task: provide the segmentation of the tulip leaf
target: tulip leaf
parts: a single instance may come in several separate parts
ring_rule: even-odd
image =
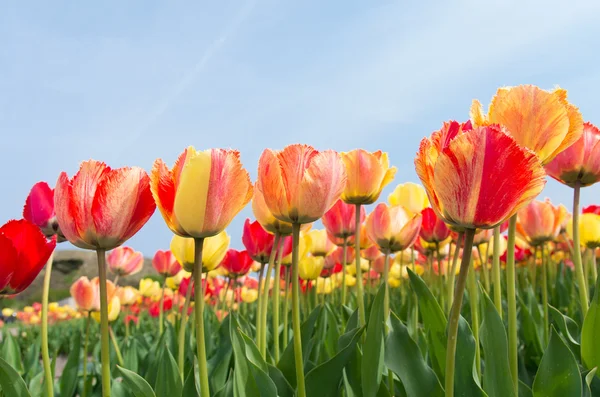
[[[344,339],[348,341],[334,357],[311,370],[306,376],[306,392],[308,396],[335,396],[339,395],[338,391],[343,377],[343,369],[352,357],[358,342],[365,328],[358,328],[350,332]]]
[[[139,361],[138,342],[137,340],[132,338],[133,339],[128,340],[125,346],[123,355],[124,361],[124,367],[136,373],[138,372],[139,366]]]
[[[523,382],[521,381],[519,381],[518,388],[518,393],[519,397],[533,397],[533,392],[529,386]]]
[[[75,393],[77,385],[80,359],[81,343],[81,337],[79,333],[75,333],[74,338],[68,358],[60,379],[60,385],[61,397],[72,397]]]
[[[410,336],[406,327],[394,313],[390,313],[391,331],[386,339],[385,364],[389,368],[400,378],[408,396],[415,397],[444,397],[444,392],[442,386],[434,371],[428,366],[421,353],[418,346]]]
[[[21,351],[19,345],[16,341],[11,332],[6,332],[0,350],[0,356],[12,367],[20,374],[22,374],[25,372],[21,358]]]
[[[283,374],[278,368],[274,366],[269,364],[268,366],[269,372],[270,377],[276,385],[277,389],[278,396],[283,397],[294,397],[294,391],[292,387],[287,380],[283,375]]]
[[[117,369],[119,373],[123,379],[124,386],[136,397],[157,397],[151,387],[145,379],[134,372],[124,368],[117,365]]]
[[[372,304],[368,321],[366,335],[366,339],[364,344],[361,371],[363,397],[374,397],[378,392],[382,377],[384,358],[384,311],[383,309],[386,285],[382,284],[379,289]]]
[[[196,372],[195,368],[190,367],[190,368],[184,382],[183,389],[183,396],[199,396],[199,390],[197,386],[196,379]]]
[[[481,344],[482,342],[485,364],[485,370],[483,374],[483,388],[489,397],[509,397],[514,396],[514,392],[512,378],[510,371],[508,352],[508,342],[505,328],[496,308],[485,291],[481,289],[482,295],[484,298],[483,322],[480,330]]]
[[[158,365],[158,371],[156,378],[155,390],[157,397],[168,397],[176,395],[181,395],[183,387],[177,364],[169,350],[165,348],[162,353],[162,356]]]
[[[6,396],[31,397],[31,396],[24,381],[15,368],[14,368],[6,361],[0,357],[0,385],[2,388],[2,393]]]
[[[592,391],[591,389],[594,378],[597,371],[597,367],[596,367],[591,370],[587,372],[587,374],[584,373],[585,377],[584,378],[585,382],[583,384],[584,390],[583,397],[593,397]]]
[[[428,332],[429,346],[433,367],[440,379],[443,380],[445,373],[446,347],[447,339],[446,329],[447,325],[447,320],[439,304],[423,280],[409,269],[407,269],[412,287],[418,298],[419,308],[425,328]]]
[[[474,369],[476,350],[475,341],[470,326],[461,315],[459,319],[456,351],[455,358],[455,372],[454,391],[456,396],[464,396],[485,397],[486,393],[481,388],[478,382],[475,378],[476,373]]]
[[[600,288],[597,284],[593,299],[583,323],[581,338],[581,357],[583,362],[587,369],[591,369],[600,366],[600,338],[597,337],[600,335]],[[600,284],[600,277],[598,277],[598,281]]]
[[[573,354],[552,326],[551,336],[549,343],[540,363],[533,385],[533,393],[534,397],[552,397],[581,396],[583,391],[581,377],[577,363]]]

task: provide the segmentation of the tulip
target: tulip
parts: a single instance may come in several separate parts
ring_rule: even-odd
[[[554,207],[548,198],[544,201],[533,201],[518,212],[517,233],[523,238],[532,246],[538,246],[551,241],[557,238],[560,232],[563,221],[567,215],[567,209],[562,205]]]
[[[140,280],[138,289],[140,294],[144,297],[151,297],[159,295],[161,289],[160,284],[156,281],[149,278],[144,278]]]
[[[305,397],[306,393],[305,388],[300,329],[300,319],[298,273],[298,249],[300,234],[300,225],[313,222],[322,217],[325,212],[330,209],[343,192],[346,182],[346,176],[340,155],[333,151],[319,152],[307,145],[290,145],[280,152],[267,149],[263,152],[259,161],[258,176],[256,187],[261,193],[267,207],[274,217],[281,221],[292,223],[293,244],[292,279],[292,312],[294,335],[294,348],[296,364],[296,374],[299,397]]]
[[[369,248],[361,250],[361,257],[365,259],[370,262],[376,259],[381,253],[378,246],[377,245],[373,245],[369,247]],[[367,234],[368,236],[368,231]]]
[[[415,161],[416,171],[424,186],[434,210],[446,223],[465,230],[464,252],[456,292],[449,319],[445,388],[447,394],[453,397],[454,385],[454,367],[459,315],[470,262],[471,250],[476,228],[486,229],[495,227],[510,218],[539,194],[544,186],[544,173],[542,165],[534,153],[518,145],[516,141],[500,127],[494,125],[470,129],[468,124],[462,125],[456,122],[445,123],[441,130],[434,133],[431,138],[423,138]]]
[[[327,231],[324,229],[312,229],[306,234],[310,240],[311,244],[309,249],[311,254],[314,256],[326,256],[336,250],[336,246],[330,241],[327,235]]]
[[[248,253],[252,258],[254,260],[263,264],[268,262],[271,252],[272,252],[275,238],[274,234],[269,233],[260,223],[259,221],[251,222],[249,218],[245,220],[242,236],[242,241]],[[290,250],[291,248],[291,241],[290,243]]]
[[[60,230],[56,217],[54,209],[54,190],[45,182],[37,182],[32,188],[26,200],[23,212],[23,218],[38,226],[47,238],[57,235],[57,242],[66,241]]]
[[[355,234],[356,221],[355,216],[355,209],[353,205],[348,204],[341,200],[338,200],[331,209],[328,210],[323,216],[322,221],[324,226],[328,233],[337,238],[347,239]],[[364,207],[361,207],[359,223],[363,223],[365,219],[366,215]]]
[[[116,296],[119,297],[120,304],[124,306],[129,306],[133,304],[137,301],[139,294],[138,290],[136,288],[129,286],[121,287],[116,289]]]
[[[177,275],[182,269],[174,254],[169,250],[157,250],[153,258],[152,263],[155,270],[164,277],[173,277]]]
[[[420,237],[427,243],[439,243],[447,239],[450,234],[450,230],[444,222],[437,216],[432,208],[426,208],[421,211],[422,217],[422,222],[420,230]]]
[[[0,227],[0,296],[20,293],[30,285],[50,258],[56,245],[56,237],[47,240],[38,227],[27,220],[12,220]]]
[[[120,313],[121,303],[120,305],[120,300],[117,296],[113,296],[109,302],[108,313],[108,321],[113,322],[117,319]],[[96,322],[101,323],[101,316],[100,312],[94,311],[91,314],[91,316]]]
[[[408,211],[413,214],[419,213],[430,205],[425,189],[420,185],[409,182],[404,184],[399,184],[388,197],[388,201],[391,206],[403,206]]]
[[[246,287],[242,287],[241,295],[243,302],[247,303],[251,303],[255,302],[258,298],[258,291],[259,290]]]
[[[224,268],[228,273],[229,277],[236,278],[245,275],[250,269],[253,263],[252,259],[248,253],[248,251],[240,251],[233,249],[229,249],[221,262],[220,266]]]
[[[288,222],[282,221],[275,217],[267,205],[262,192],[258,189],[254,189],[254,192],[252,202],[252,207],[253,213],[257,220],[266,231],[273,234],[278,234],[282,236],[292,235],[292,224]]]
[[[381,203],[376,206],[374,211],[367,217],[367,233],[371,239],[375,242],[382,251],[390,253],[404,250],[412,246],[418,237],[421,226],[422,214],[417,214],[413,216],[401,206],[389,207],[384,203]]]
[[[582,209],[582,213],[594,213],[598,215],[600,215],[600,206],[596,205],[590,205],[586,207],[585,207]],[[568,224],[569,222],[565,223]]]
[[[230,239],[229,235],[224,231],[217,235],[204,240],[202,260],[202,272],[207,272],[215,269],[222,261],[229,247]],[[171,241],[170,250],[185,270],[192,273],[194,265],[195,250],[194,245],[194,239],[181,237],[175,234]]]
[[[84,311],[90,311],[93,309],[94,297],[94,288],[92,284],[88,278],[82,275],[70,288],[70,293],[75,302],[78,309]]]
[[[117,275],[117,277],[122,276],[133,275],[141,271],[144,263],[144,258],[142,253],[138,251],[134,251],[131,247],[118,247],[109,252],[106,258],[109,270],[113,273]]]
[[[302,260],[299,264],[299,274],[301,279],[306,280],[316,280],[319,276],[324,266],[325,261],[324,257],[320,256],[309,256]]]
[[[593,213],[585,213],[580,216],[579,223],[579,229],[581,245],[591,249],[595,249],[600,247],[600,215]],[[573,221],[567,227],[567,233],[571,239],[574,234],[573,225]]]

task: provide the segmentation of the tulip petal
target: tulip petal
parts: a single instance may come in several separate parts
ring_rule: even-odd
[[[23,218],[28,220],[36,225],[43,228],[54,215],[54,192],[46,182],[37,182],[32,188],[27,198],[23,211]]]
[[[583,133],[584,125],[583,117],[578,108],[567,101],[567,91],[563,89],[558,88],[552,92],[553,94],[558,97],[560,101],[565,107],[567,112],[569,123],[569,127],[567,135],[557,149],[552,154],[549,158],[554,158],[559,154],[579,140]]]
[[[8,286],[17,266],[19,265],[18,260],[18,254],[11,240],[7,237],[1,234],[0,235],[0,296]]]
[[[104,163],[93,160],[89,160],[82,163],[78,172],[76,173],[71,182],[71,209],[79,234],[85,233],[87,235],[82,235],[82,239],[88,242],[93,240],[95,233],[94,217],[92,213],[92,209],[95,195],[98,187],[99,181],[103,179],[106,173],[112,170]]]
[[[57,219],[61,232],[67,240],[77,247],[85,249],[94,249],[94,246],[88,243],[83,240],[80,231],[77,226],[76,218],[78,217],[78,208],[75,202],[71,184],[66,173],[62,172],[59,176],[56,186],[54,197],[54,203]]]
[[[259,159],[258,172],[259,175],[256,187],[261,196],[254,198],[261,210],[261,201],[263,201],[274,217],[285,222],[290,222],[290,220],[285,214],[285,208],[289,206],[288,195],[285,189],[282,167],[279,162],[276,152],[270,149],[265,149]],[[259,219],[264,217],[260,217],[256,214]]]

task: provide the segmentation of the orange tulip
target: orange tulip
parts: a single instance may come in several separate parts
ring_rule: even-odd
[[[70,288],[70,293],[75,302],[77,308],[83,311],[89,311],[93,309],[94,295],[94,290],[91,282],[87,277],[83,276],[78,279]]]
[[[152,192],[161,213],[168,227],[175,233],[183,237],[205,238],[216,235],[225,229],[231,221],[251,199],[253,190],[248,172],[242,167],[239,152],[235,150],[211,149],[204,151],[196,151],[191,145],[180,155],[172,169],[168,168],[161,158],[156,160],[150,176]]]
[[[266,203],[262,192],[257,188],[255,188],[252,200],[252,209],[255,217],[264,229],[273,234],[278,234],[282,236],[292,235],[292,227],[291,223],[282,221],[274,217]]]
[[[370,153],[362,149],[356,149],[349,152],[341,154],[345,167],[347,176],[347,182],[344,190],[342,194],[342,200],[347,203],[352,204],[372,204],[378,199],[384,187],[392,181],[396,172],[396,167],[389,167],[389,162],[387,154],[380,151]]]
[[[261,193],[269,210],[276,219],[286,222],[302,224],[313,222],[322,217],[325,212],[330,208],[340,196],[346,183],[346,174],[339,154],[331,150],[319,152],[312,147],[307,145],[294,144],[286,147],[281,152],[267,149],[263,152],[259,161],[257,188]]]
[[[66,239],[79,248],[109,250],[121,245],[141,229],[152,215],[156,207],[150,191],[150,180],[145,171],[137,167],[112,169],[102,162],[90,160],[82,163],[78,173],[70,180],[65,172],[60,174],[55,191],[55,210],[60,229]]]
[[[413,216],[405,209],[401,206],[388,207],[385,203],[381,203],[376,206],[374,210],[367,218],[367,233],[372,241],[373,241],[379,246],[381,250],[392,252],[401,251],[412,246],[418,237],[421,226],[422,216],[420,213]]]
[[[551,162],[546,165],[546,173],[558,181],[573,188],[578,181],[581,187],[591,186],[600,180],[600,129],[588,122],[584,124],[582,136],[575,143],[565,150],[557,155]]]
[[[559,88],[552,91],[546,91],[532,85],[522,85],[514,87],[506,87],[498,89],[490,104],[488,114],[484,115],[481,103],[474,99],[471,109],[471,118],[474,127],[493,124],[499,124],[505,126],[509,134],[513,136],[519,145],[532,150],[536,153],[543,164],[547,164],[560,153],[578,140],[583,132],[583,119],[578,109],[567,101],[567,91]]]
[[[470,122],[462,125],[454,121],[445,123],[441,130],[433,133],[431,138],[423,138],[415,160],[416,171],[426,190],[434,210],[449,225],[467,229],[492,228],[509,218],[536,197],[541,191],[545,184],[543,167],[536,155],[529,150],[522,147],[501,127],[494,125],[470,129]]]
[[[111,272],[119,276],[124,276],[133,275],[142,270],[144,263],[144,259],[143,254],[139,251],[135,251],[130,247],[125,247],[118,247],[108,253],[106,260],[109,268]]]
[[[564,220],[567,216],[567,209],[562,205],[554,207],[548,198],[544,201],[535,200],[521,209],[518,213],[517,233],[532,246],[537,246],[553,240],[558,237]]]

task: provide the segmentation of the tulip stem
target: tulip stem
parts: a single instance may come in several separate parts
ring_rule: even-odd
[[[544,347],[547,346],[549,339],[549,324],[548,293],[548,274],[547,267],[549,266],[547,252],[547,247],[544,243],[541,247],[542,255],[542,299],[543,305],[544,321],[543,338]]]
[[[184,380],[184,362],[185,342],[185,338],[188,315],[189,307],[191,299],[191,293],[194,287],[194,279],[191,275],[187,288],[186,295],[184,304],[183,309],[181,313],[181,317],[179,333],[178,340],[179,338],[178,349],[178,365],[181,379]]]
[[[581,185],[580,181],[576,181],[574,188],[573,211],[573,259],[579,290],[579,295],[582,312],[582,316],[585,320],[589,307],[589,298],[587,290],[587,283],[583,272],[582,259],[580,240],[579,220],[580,216],[580,191]]]
[[[517,322],[516,293],[515,262],[515,243],[517,215],[513,215],[509,221],[506,271],[507,289],[508,323],[508,335],[509,361],[515,396],[518,396],[518,345]]]
[[[359,315],[359,325],[363,327],[366,323],[366,316],[364,304],[362,275],[362,271],[360,261],[360,236],[361,230],[360,226],[361,216],[361,211],[360,213],[361,205],[356,203],[355,208],[355,255],[356,277],[357,281],[356,285],[357,299]]]
[[[287,265],[285,268],[285,281],[284,294],[285,296],[283,312],[283,343],[282,347],[284,350],[287,348],[289,341],[289,302],[290,298],[289,296],[290,274],[290,269]],[[316,298],[315,300],[315,306],[316,304]]]
[[[455,247],[455,251],[453,257],[452,265],[448,275],[447,286],[448,289],[447,294],[448,300],[447,307],[447,311],[449,314],[453,301],[454,297],[455,285],[455,277],[456,271],[458,264],[460,249],[464,234],[464,232],[459,232],[458,234],[457,241]]]
[[[389,317],[390,307],[389,280],[388,281],[389,269],[389,262],[390,250],[386,249],[384,253],[384,269],[383,273],[385,293],[384,294],[384,323],[387,323],[388,317]],[[392,370],[388,370],[388,387],[390,394],[394,395],[394,376]],[[385,339],[387,336],[389,331],[387,326],[384,326]],[[399,254],[402,255],[402,253]]]
[[[53,378],[49,354],[48,341],[48,305],[51,275],[53,260],[53,253],[52,253],[46,265],[43,284],[42,306],[41,319],[41,343],[44,372],[45,379],[46,393],[48,397],[54,397]]]
[[[496,226],[493,231],[493,254],[492,267],[493,279],[494,299],[494,303],[500,317],[502,319],[503,315],[502,304],[502,291],[501,280],[500,257],[500,226]]]
[[[84,345],[83,354],[83,373],[82,377],[83,381],[83,386],[82,397],[87,397],[88,391],[87,377],[88,363],[88,349],[89,343],[90,323],[91,317],[90,312],[88,312],[86,322],[86,329]]]
[[[283,254],[284,245],[282,241],[279,247],[275,270],[275,283],[274,288],[272,316],[273,328],[274,350],[274,357],[275,363],[278,363],[280,355],[280,345],[279,330],[280,320],[279,316],[280,312],[280,292],[281,276],[280,272],[281,268],[281,262]]]
[[[436,250],[438,266],[438,282],[440,303],[440,307],[445,307],[444,298],[444,280],[442,260],[442,255],[440,251],[440,249],[439,242],[436,242]]]
[[[271,277],[274,267],[276,255],[277,255],[280,241],[280,235],[276,233],[273,246],[270,255],[268,268],[265,276],[264,285],[261,293],[262,297],[261,304],[261,317],[260,321],[261,333],[261,338],[259,346],[262,357],[266,360],[267,332],[267,318],[268,306],[269,290]]]
[[[105,249],[97,249],[97,258],[99,274],[100,302],[101,326],[101,353],[102,375],[102,397],[110,397],[111,393],[110,355],[109,342],[108,300],[106,283],[107,283]]]
[[[475,368],[478,378],[481,379],[481,361],[479,329],[479,296],[474,266],[473,262],[473,258],[470,259],[470,270],[468,276],[468,288],[471,313],[472,330],[475,341]]]
[[[306,397],[304,373],[304,366],[301,335],[301,326],[300,319],[298,270],[300,226],[298,223],[292,223],[292,235],[293,237],[292,244],[292,314],[293,337],[297,387],[297,397]]]
[[[475,231],[474,229],[467,229],[465,232],[465,239],[462,260],[453,303],[451,308],[450,315],[448,322],[448,333],[446,357],[445,389],[446,397],[454,397],[455,358],[457,339],[459,321],[465,287],[469,270],[470,262]]]
[[[193,274],[194,278],[194,283],[196,287],[195,296],[196,336],[199,369],[201,396],[210,396],[207,364],[206,357],[206,351],[204,329],[204,286],[202,282],[202,273],[203,269],[202,262],[202,255],[204,238],[194,238],[195,247],[194,268]]]
[[[164,308],[163,310],[164,302],[165,291],[166,281],[166,277],[165,277],[162,284],[162,290],[159,309],[159,339],[161,335],[162,336],[164,329]]]
[[[346,275],[345,267],[347,264],[347,239],[348,238],[344,237],[342,245],[342,248],[343,252],[342,253],[343,261],[342,282],[341,301],[342,306],[346,304],[347,300],[347,296]]]
[[[119,347],[115,336],[112,327],[109,327],[109,332],[112,343],[115,350],[116,355],[119,366],[123,367],[124,365],[123,357]]]
[[[259,271],[258,284],[258,298],[257,302],[255,322],[256,334],[256,344],[260,351],[260,347],[262,342],[261,329],[261,324],[262,314],[261,316],[262,308],[262,301],[263,297],[262,290],[263,280],[265,269],[265,263],[261,263],[261,266]]]

